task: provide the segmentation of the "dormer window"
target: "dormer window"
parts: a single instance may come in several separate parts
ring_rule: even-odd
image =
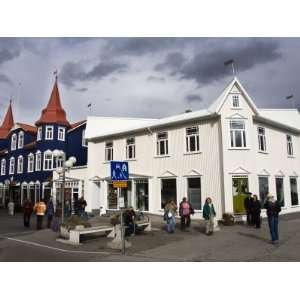
[[[13,134],[11,138],[11,150],[16,150],[17,142],[17,135],[15,134]]]
[[[235,108],[240,108],[240,106],[239,95],[233,95],[232,98],[232,107]]]
[[[42,127],[38,127],[37,136],[37,141],[38,141],[42,140]]]
[[[22,149],[24,145],[24,132],[22,131],[20,131],[18,137],[18,149]]]
[[[58,140],[63,141],[65,141],[65,128],[63,127],[58,127]]]
[[[53,126],[46,126],[45,139],[46,140],[53,140]]]
[[[13,157],[11,157],[9,163],[9,174],[14,174],[15,170],[15,158]]]

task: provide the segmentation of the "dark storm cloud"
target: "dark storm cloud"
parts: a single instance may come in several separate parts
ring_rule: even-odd
[[[0,83],[3,83],[11,85],[12,83],[11,79],[6,75],[4,74],[0,74]]]
[[[12,60],[17,57],[20,56],[21,52],[22,45],[21,40],[19,40],[12,38],[0,38],[0,65],[8,61]]]
[[[248,70],[255,66],[274,61],[281,58],[279,43],[277,41],[270,39],[237,39],[234,44],[221,45],[222,40],[215,44],[213,48],[207,49],[191,58],[188,62],[183,64],[184,60],[183,56],[179,53],[176,54],[172,53],[168,55],[163,63],[156,65],[155,70],[168,70],[169,74],[174,76],[174,75],[178,74],[180,79],[190,79],[195,80],[199,83],[206,84],[219,80],[229,75],[231,71],[230,66],[226,67],[224,66],[224,62],[232,58],[235,60],[235,66],[237,71],[240,72]]]
[[[172,52],[167,55],[165,61],[162,63],[156,65],[155,68],[156,71],[160,71],[169,70],[171,71],[171,75],[175,75],[181,68],[186,60],[184,56],[179,52]]]
[[[165,82],[165,78],[164,77],[160,77],[151,75],[147,77],[147,81],[154,82]]]
[[[127,69],[127,65],[122,63],[107,61],[109,62],[101,62],[95,66],[88,72],[85,71],[80,63],[70,62],[65,63],[62,68],[60,75],[60,79],[63,84],[69,88],[74,86],[76,82],[81,82],[91,80],[100,80],[105,77],[111,74],[116,73],[121,73]]]
[[[123,63],[113,62],[100,62],[100,63],[95,66],[94,66],[92,70],[86,74],[87,79],[90,79],[99,80],[113,73],[119,73],[124,71],[127,69],[127,65]]]
[[[188,103],[194,103],[192,102],[199,103],[203,101],[203,100],[199,94],[190,94],[186,96],[185,99]]]
[[[64,85],[68,87],[73,87],[75,83],[76,82],[85,80],[86,76],[86,75],[80,63],[68,62],[64,64],[59,75],[60,80]]]

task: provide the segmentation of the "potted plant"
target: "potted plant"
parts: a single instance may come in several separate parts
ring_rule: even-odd
[[[69,238],[69,232],[70,230],[78,228],[78,229],[81,228],[91,227],[91,224],[87,221],[81,218],[76,215],[72,215],[72,216],[65,220],[65,222],[60,225],[60,236],[64,238]]]

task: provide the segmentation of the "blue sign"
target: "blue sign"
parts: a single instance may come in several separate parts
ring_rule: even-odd
[[[111,180],[114,181],[125,181],[129,180],[129,173],[128,162],[115,161],[111,161]]]

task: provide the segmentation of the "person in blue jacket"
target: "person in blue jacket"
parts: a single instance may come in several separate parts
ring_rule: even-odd
[[[206,234],[209,235],[213,234],[214,226],[214,219],[216,215],[215,209],[211,198],[209,197],[207,197],[203,209],[203,218],[205,219],[206,227]]]

